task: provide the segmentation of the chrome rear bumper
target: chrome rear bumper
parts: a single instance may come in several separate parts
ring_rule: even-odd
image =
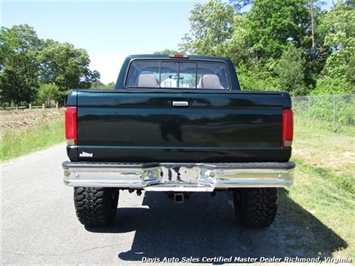
[[[69,162],[67,161],[63,163],[64,175],[64,183],[69,186],[74,187],[110,187],[130,189],[143,189],[147,191],[182,192],[211,192],[216,189],[223,189],[247,187],[286,187],[292,185],[293,181],[293,170],[295,166],[294,162],[274,163],[170,163],[133,164],[121,163],[102,163],[80,162]]]

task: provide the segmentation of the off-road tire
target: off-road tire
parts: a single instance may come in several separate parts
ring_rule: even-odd
[[[117,206],[118,204],[119,190],[110,188],[86,187],[74,187],[74,202],[77,216],[79,221],[84,225],[94,226],[101,225],[106,225],[112,222],[116,214]]]
[[[277,210],[278,188],[242,188],[233,190],[233,196],[234,206],[236,217],[238,223],[245,227],[252,228],[262,228],[270,226],[274,220],[276,215]]]

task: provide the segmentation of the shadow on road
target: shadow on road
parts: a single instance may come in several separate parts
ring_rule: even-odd
[[[122,252],[118,249],[117,253],[120,260],[127,261],[135,261],[140,262],[146,258],[163,260],[167,258],[187,259],[196,258],[201,262],[204,257],[211,258],[216,257],[233,258],[238,257],[245,258],[250,257],[257,258],[274,256],[278,258],[293,257],[313,258],[331,256],[332,252],[348,247],[347,243],[311,214],[287,197],[287,191],[281,188],[278,214],[274,223],[268,229],[245,229],[236,224],[232,202],[232,197],[230,193],[218,193],[213,199],[208,193],[195,193],[191,195],[189,200],[182,204],[175,204],[164,193],[145,193],[142,208],[119,208],[114,224],[108,227],[101,228],[95,227],[85,227],[88,231],[96,233],[120,233],[136,231],[131,250]]]

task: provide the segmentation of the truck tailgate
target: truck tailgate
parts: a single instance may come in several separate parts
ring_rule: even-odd
[[[291,102],[288,94],[277,92],[211,91],[178,91],[142,90],[104,91],[84,90],[74,91],[69,104],[77,105],[77,146],[68,146],[68,153],[71,161],[140,162],[261,162],[270,161],[287,162],[291,155],[291,147],[282,147],[282,109],[291,107]]]

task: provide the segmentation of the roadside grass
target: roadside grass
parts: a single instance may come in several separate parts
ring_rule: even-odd
[[[0,160],[4,161],[18,157],[26,154],[44,149],[53,145],[65,141],[64,132],[64,121],[57,121],[46,124],[42,124],[34,128],[28,128],[24,130],[6,130],[3,136],[1,146],[0,148],[2,153]]]
[[[293,201],[311,215],[300,215],[300,212],[290,210],[291,219],[295,220],[308,232],[315,218],[329,230],[319,229],[319,233],[317,233],[318,228],[313,228],[310,241],[315,245],[307,245],[312,251],[331,250],[330,246],[339,248],[332,253],[332,257],[350,258],[355,259],[355,154],[354,137],[344,134],[334,133],[324,129],[315,129],[303,125],[295,127],[295,134],[292,160],[296,162],[296,168],[294,173],[295,183],[281,195],[281,200],[285,202],[283,207],[286,208],[288,201]]]
[[[53,145],[65,141],[64,130],[64,120],[62,119],[58,120],[53,118],[50,119],[53,121],[39,121],[35,124],[30,126],[22,126],[10,128],[10,127],[4,129],[1,133],[0,140],[1,138],[0,149],[0,161],[6,161],[29,153],[37,151],[42,150]],[[30,123],[29,119],[25,120]],[[19,121],[14,121],[15,123]]]

